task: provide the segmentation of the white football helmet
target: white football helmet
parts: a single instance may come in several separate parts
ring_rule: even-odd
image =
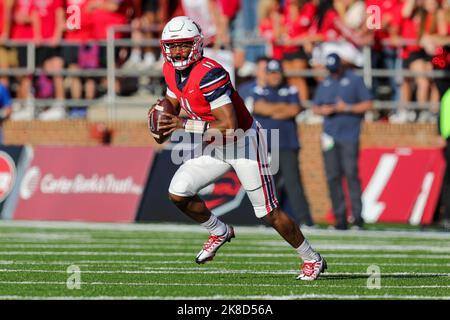
[[[201,58],[203,54],[203,37],[201,29],[199,25],[189,17],[185,16],[178,16],[170,20],[163,29],[162,36],[160,42],[163,55],[166,61],[172,64],[175,69],[179,70],[183,70],[193,63]],[[169,46],[169,44],[179,42],[193,42],[193,47],[187,59],[180,61],[176,61],[172,58]]]

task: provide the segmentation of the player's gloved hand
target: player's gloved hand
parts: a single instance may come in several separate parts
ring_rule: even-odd
[[[173,115],[165,112],[161,114],[165,117],[161,117],[159,121],[159,129],[168,130],[164,132],[163,135],[168,135],[178,129],[184,129],[186,119],[178,117],[179,116]]]

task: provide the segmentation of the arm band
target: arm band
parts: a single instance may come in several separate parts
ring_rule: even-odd
[[[209,123],[205,121],[188,119],[188,120],[185,121],[184,128],[186,132],[196,133],[203,134],[209,127]]]

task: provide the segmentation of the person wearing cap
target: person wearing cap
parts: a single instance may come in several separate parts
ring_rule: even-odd
[[[347,180],[351,203],[353,222],[355,229],[362,229],[364,222],[362,215],[361,184],[359,178],[358,158],[359,152],[359,139],[361,127],[365,112],[373,109],[372,97],[362,78],[342,65],[340,57],[334,53],[327,56],[326,66],[330,74],[320,82],[315,92],[312,109],[314,113],[324,117],[323,128],[321,139],[327,182],[333,210],[336,220],[335,229],[344,230],[348,228],[346,213],[346,206],[342,184],[342,179],[344,175]]]
[[[283,74],[282,64],[279,60],[272,59],[267,61],[265,82],[264,86],[259,85],[255,87],[253,97],[254,117],[263,127],[268,130],[268,136],[269,150],[273,150],[276,146],[271,140],[271,134],[270,130],[279,129],[279,170],[275,177],[277,187],[282,185],[291,208],[295,213],[291,213],[293,219],[299,224],[309,227],[313,227],[314,223],[310,211],[309,204],[306,198],[302,184],[299,166],[299,154],[300,146],[298,138],[297,129],[295,118],[301,111],[301,105],[297,88],[293,86],[289,86]],[[282,194],[279,189],[276,194]]]

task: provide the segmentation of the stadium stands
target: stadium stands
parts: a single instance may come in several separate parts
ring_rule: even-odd
[[[435,0],[416,6],[409,1],[340,1],[333,5],[331,1],[290,1],[259,0],[256,6],[247,0],[235,1],[136,1],[132,0],[112,1],[61,1],[37,2],[27,8],[27,1],[11,1],[1,0],[1,55],[6,57],[0,65],[0,78],[10,89],[14,98],[13,119],[20,120],[28,119],[55,120],[66,118],[102,118],[106,120],[141,118],[141,111],[164,93],[165,86],[162,80],[158,38],[162,26],[171,16],[193,12],[200,3],[211,6],[209,11],[199,12],[198,18],[213,49],[234,50],[234,66],[237,84],[254,73],[253,63],[259,54],[264,53],[292,62],[286,72],[291,81],[300,88],[306,105],[316,86],[316,80],[321,74],[321,57],[330,50],[337,50],[361,73],[375,96],[378,113],[371,118],[403,123],[408,121],[433,122],[432,113],[436,113],[438,100],[432,79],[449,76],[441,66],[449,60],[445,45],[449,43],[450,26],[448,2]],[[27,13],[32,19],[24,19]],[[307,117],[298,118],[307,121]]]

